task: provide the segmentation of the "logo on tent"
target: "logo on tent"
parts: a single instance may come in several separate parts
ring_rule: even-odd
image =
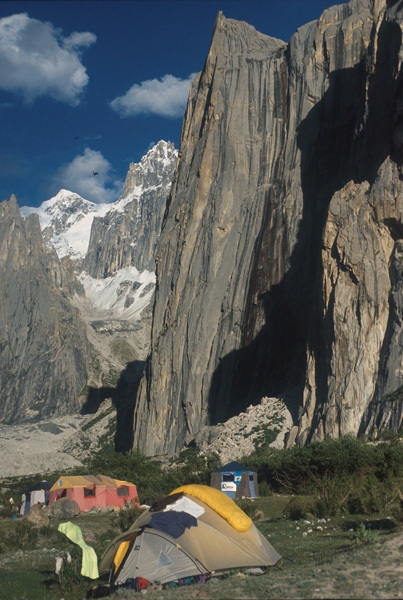
[[[159,556],[158,564],[159,568],[169,566],[173,563],[172,562],[166,554],[161,550]]]

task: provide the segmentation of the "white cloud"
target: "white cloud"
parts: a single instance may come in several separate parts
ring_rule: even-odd
[[[72,162],[60,168],[54,178],[55,189],[59,189],[64,188],[73,191],[86,199],[96,203],[107,203],[118,200],[122,190],[123,182],[113,176],[111,165],[101,152],[86,148],[83,154],[75,157]]]
[[[96,37],[93,33],[87,32],[79,33],[75,32],[64,39],[60,32],[50,22],[44,22],[31,18],[25,12],[0,19],[0,88],[16,93],[21,93],[26,101],[30,102],[40,96],[48,95],[55,99],[74,106],[78,104],[89,79],[85,68],[81,63],[81,57],[80,48],[87,47],[96,41]]]
[[[140,114],[156,114],[165,117],[181,117],[184,113],[190,86],[195,74],[193,73],[186,79],[181,79],[169,74],[164,75],[160,81],[156,78],[144,81],[139,84],[135,84],[122,96],[116,98],[110,102],[110,106],[122,117],[128,117]]]
[[[80,50],[80,46],[87,47],[96,41],[96,37],[95,34],[88,32],[73,32],[71,35],[63,40],[63,47],[70,51]]]

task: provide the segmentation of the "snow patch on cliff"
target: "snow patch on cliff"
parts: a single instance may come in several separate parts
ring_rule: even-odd
[[[127,267],[118,271],[113,275],[103,279],[95,279],[84,272],[78,277],[84,287],[86,296],[97,309],[108,311],[109,315],[132,321],[139,319],[142,312],[150,303],[155,287],[155,273],[146,270],[140,273],[135,267]]]

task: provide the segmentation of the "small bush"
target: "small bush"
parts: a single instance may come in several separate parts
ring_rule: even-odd
[[[10,502],[11,497],[11,493],[8,491],[0,494],[0,517],[9,518],[16,513],[17,508],[15,504]]]
[[[44,525],[39,528],[39,532],[40,536],[47,538],[49,538],[56,535],[56,529],[54,525],[48,524],[49,525]]]
[[[354,540],[355,544],[359,545],[363,544],[367,544],[375,542],[379,538],[379,533],[375,531],[366,528],[364,523],[361,523],[357,529]]]
[[[355,483],[354,477],[347,473],[341,473],[332,475],[326,474],[321,478],[317,480],[315,492],[316,499],[315,508],[315,514],[320,517],[336,516],[345,508],[348,500],[354,489]]]
[[[39,534],[38,530],[28,521],[24,519],[16,520],[14,531],[7,536],[5,540],[6,547],[12,549],[20,548],[27,549],[32,549],[36,547],[38,540]]]
[[[82,561],[82,551],[79,546],[67,540],[64,534],[59,533],[59,544],[63,549],[59,555],[63,560],[61,569],[59,574],[54,573],[55,580],[55,584],[59,586],[61,592],[66,591],[73,592],[71,591],[78,590],[88,584],[88,580],[81,575]]]
[[[124,532],[129,528],[140,515],[143,511],[140,509],[127,505],[126,507],[120,510],[116,513],[113,513],[111,517],[111,523],[113,528],[119,527],[120,531]]]
[[[209,485],[211,472],[221,465],[218,456],[214,454],[205,457],[200,455],[198,449],[193,448],[182,451],[175,463],[165,469],[157,462],[136,451],[130,454],[123,454],[117,453],[100,456],[92,456],[88,466],[88,472],[103,472],[116,479],[131,481],[136,484],[138,490],[141,504],[151,505],[167,495],[174,489],[184,484],[196,483]]]
[[[103,555],[106,550],[117,535],[116,528],[113,527],[96,535],[96,540],[95,549],[99,560]]]
[[[267,497],[272,495],[274,493],[273,492],[269,485],[266,481],[262,481],[258,486],[259,492],[259,496],[262,497]]]
[[[244,498],[245,499],[240,499],[236,500],[237,505],[252,519],[255,514],[256,510],[256,506],[254,504],[250,499]]]
[[[358,477],[356,478],[354,487],[347,501],[346,506],[347,509],[350,514],[375,514],[380,512],[385,507],[389,494],[387,494],[386,485],[372,474],[370,474],[365,477]]]
[[[298,520],[307,518],[308,515],[314,513],[315,507],[315,503],[313,499],[309,497],[295,497],[290,500],[284,511],[284,514],[288,519],[296,521]]]

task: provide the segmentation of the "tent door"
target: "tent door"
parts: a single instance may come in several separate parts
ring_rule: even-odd
[[[115,585],[123,584],[128,578],[143,577],[152,582],[158,581],[164,583],[181,578],[197,575],[206,572],[200,568],[196,564],[172,539],[163,535],[159,531],[147,529],[138,535],[121,568],[117,575]]]

